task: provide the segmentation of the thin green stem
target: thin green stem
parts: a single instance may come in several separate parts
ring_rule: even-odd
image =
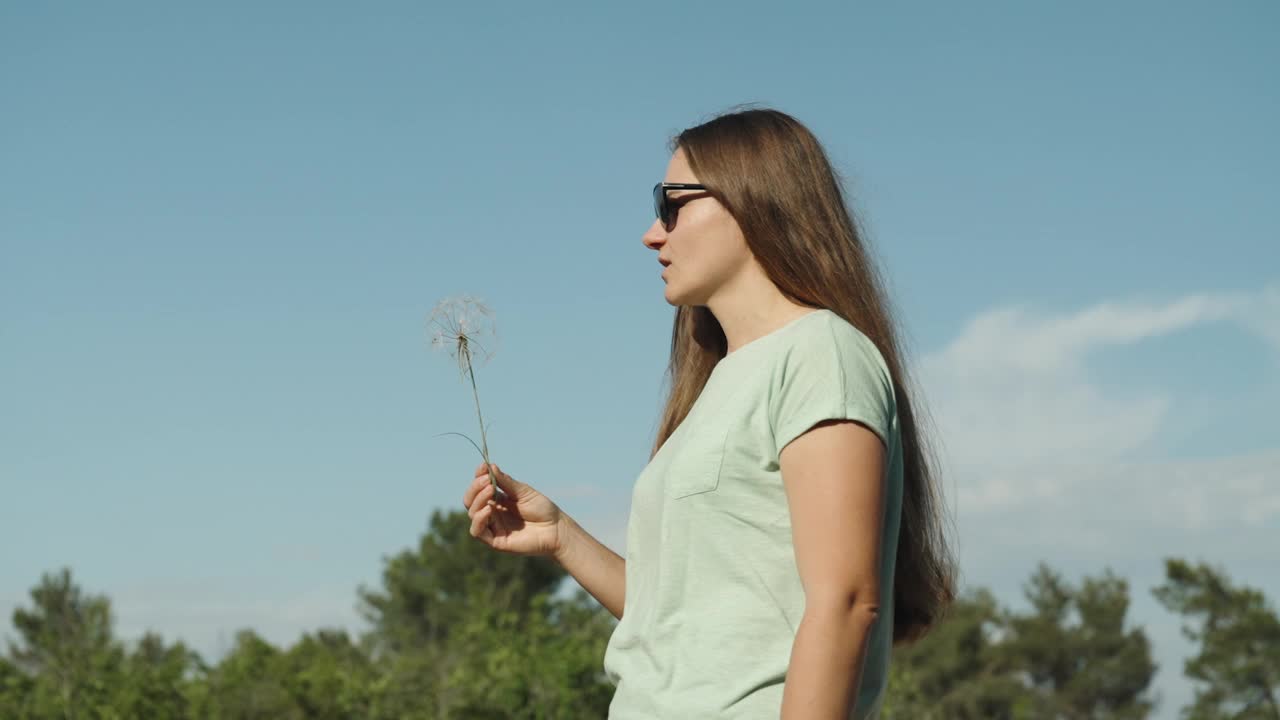
[[[478,391],[474,375],[469,347],[466,336],[462,335],[459,339],[459,348],[460,354],[464,359],[473,390],[473,395],[480,425],[482,442],[482,452],[494,494],[494,500],[498,499],[500,490],[496,482],[496,478],[490,465],[487,443],[486,434],[478,398]]]
[[[479,446],[474,443],[470,438],[463,434],[454,432],[447,432],[434,435],[437,437],[450,434],[457,435],[466,439],[473,445],[477,452],[481,454],[483,459],[484,455]]]

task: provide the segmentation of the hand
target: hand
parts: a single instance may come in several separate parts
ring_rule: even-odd
[[[561,549],[565,516],[553,502],[529,485],[518,481],[502,472],[498,466],[491,465],[502,494],[494,500],[494,491],[484,462],[476,470],[475,477],[462,498],[471,519],[470,534],[496,550],[521,555],[553,556]]]

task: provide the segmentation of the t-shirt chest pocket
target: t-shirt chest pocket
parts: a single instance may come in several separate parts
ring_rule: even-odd
[[[675,500],[716,490],[720,480],[728,429],[727,425],[709,429],[701,429],[685,438],[667,466],[665,492],[668,498]]]

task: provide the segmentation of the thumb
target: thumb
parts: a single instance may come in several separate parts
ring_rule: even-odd
[[[498,465],[490,463],[489,467],[491,468],[500,488],[509,493],[515,493],[523,484],[503,472]]]

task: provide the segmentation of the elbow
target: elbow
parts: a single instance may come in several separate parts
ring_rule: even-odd
[[[850,592],[806,599],[807,613],[829,617],[845,618],[870,623],[874,622],[879,616],[880,605],[876,592]]]
[[[854,603],[850,609],[850,615],[857,620],[861,624],[869,628],[874,625],[879,618],[879,602],[869,601],[864,603]]]

